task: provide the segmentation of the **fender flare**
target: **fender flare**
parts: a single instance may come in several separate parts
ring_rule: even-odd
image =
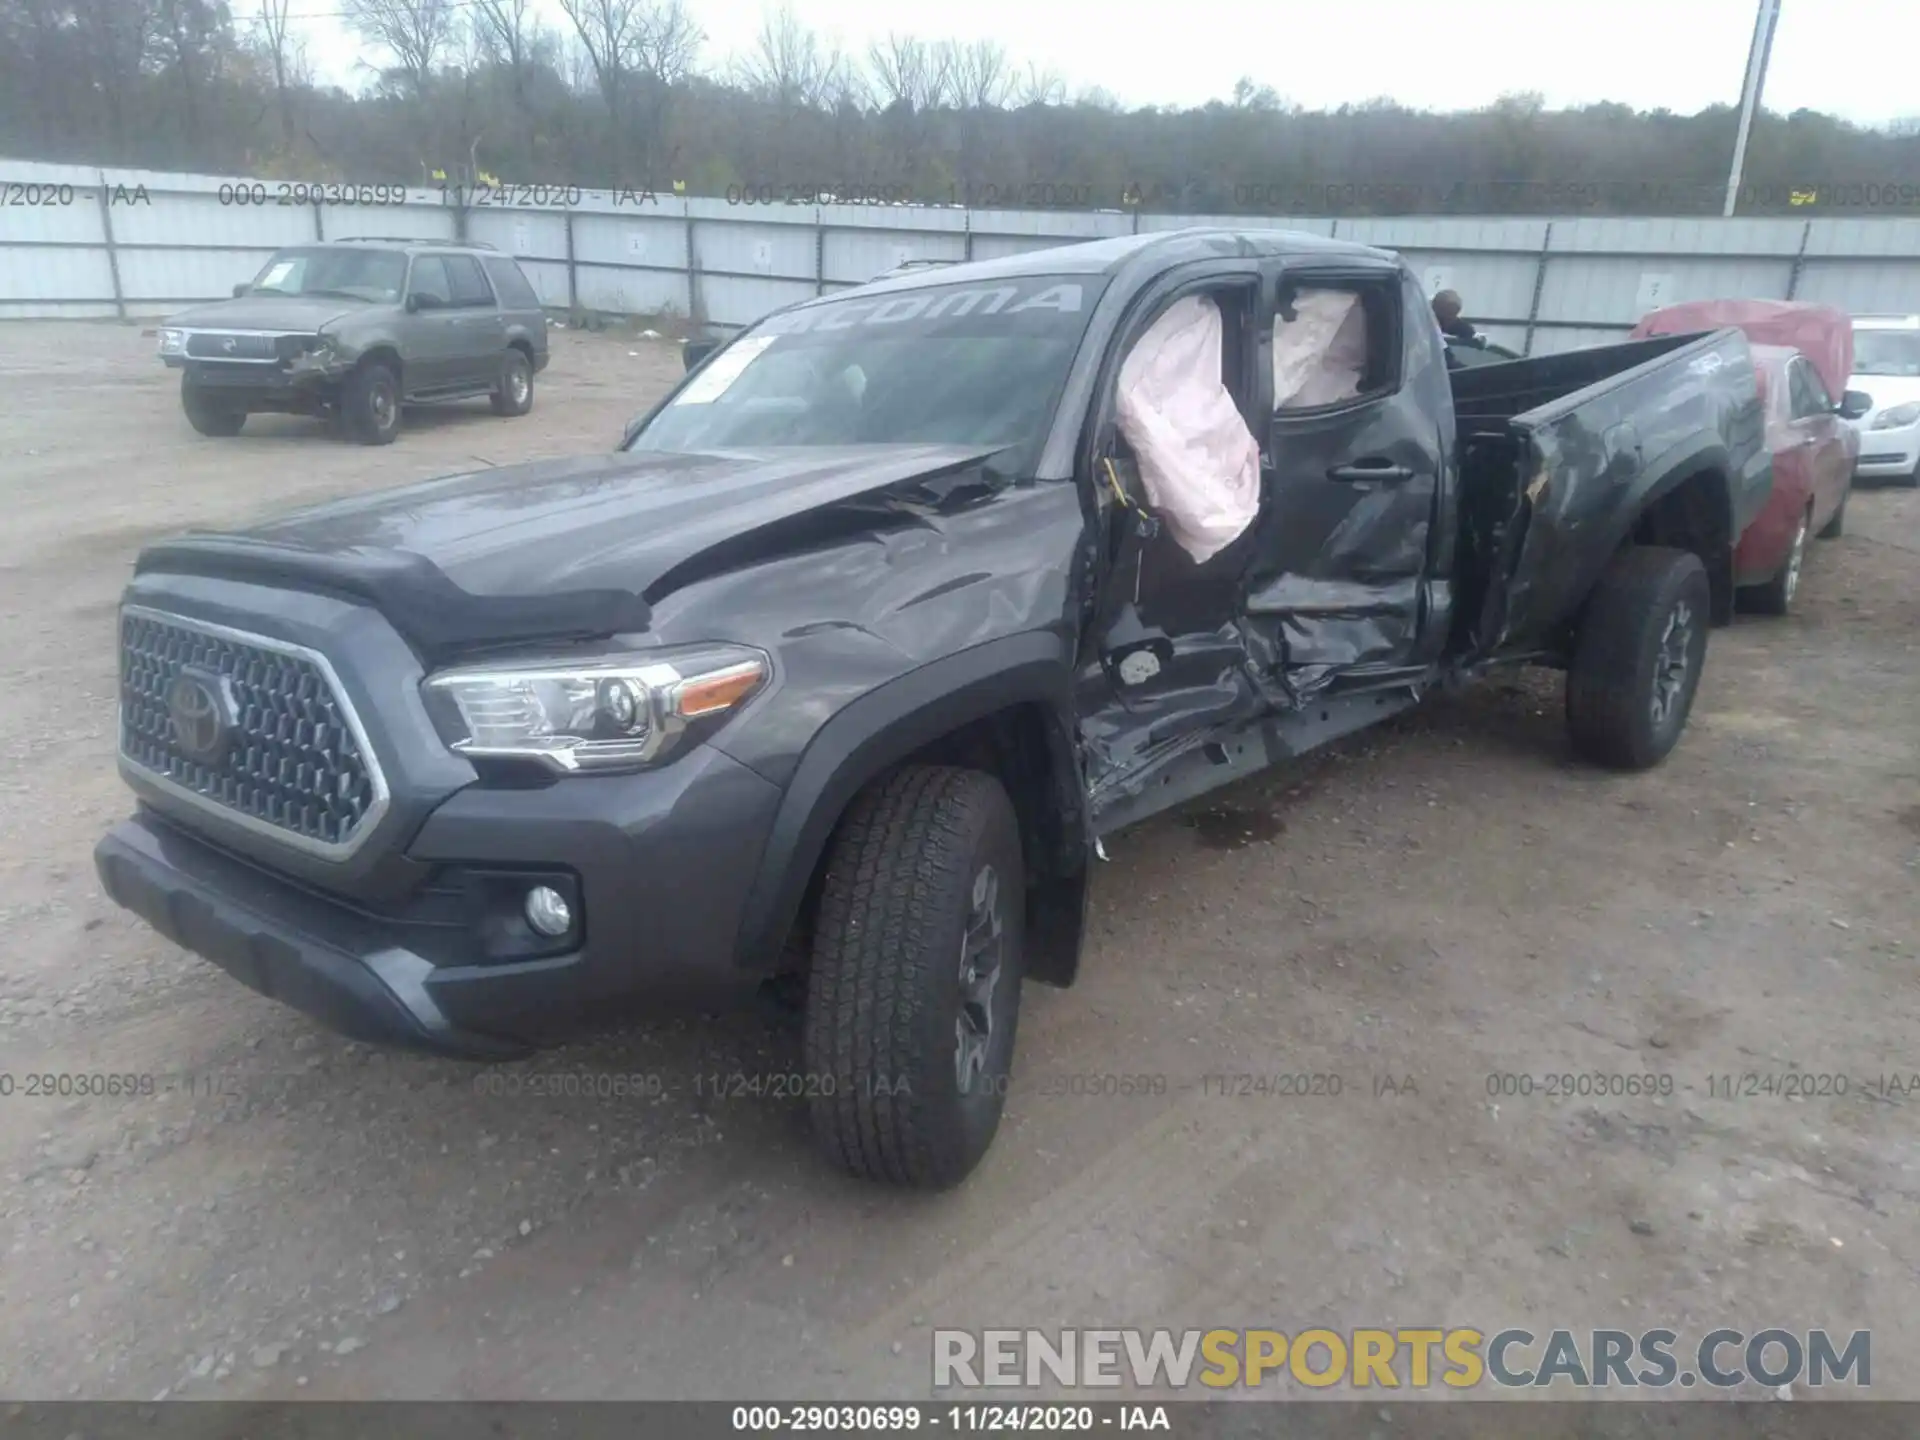
[[[1702,557],[1713,581],[1716,598],[1724,594],[1731,605],[1732,555],[1739,538],[1734,515],[1735,488],[1740,482],[1730,453],[1718,436],[1704,435],[1673,448],[1645,467],[1644,474],[1651,477],[1609,521],[1601,544],[1595,546],[1582,593],[1590,592],[1601,571],[1653,506],[1697,474],[1713,473],[1726,488],[1726,508],[1720,518],[1725,528],[1721,553]]]
[[[1012,705],[1039,702],[1061,715],[1071,714],[1071,657],[1065,637],[1051,631],[1035,631],[988,642],[914,669],[847,705],[820,729],[804,751],[778,807],[754,880],[745,900],[736,945],[736,964],[747,969],[772,969],[831,836],[848,805],[863,787],[893,764],[961,726]]]

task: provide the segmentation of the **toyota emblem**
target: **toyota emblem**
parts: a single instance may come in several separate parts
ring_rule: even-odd
[[[166,693],[167,716],[174,748],[185,758],[201,763],[211,763],[219,757],[224,748],[231,726],[229,708],[219,678],[184,670],[170,683]]]

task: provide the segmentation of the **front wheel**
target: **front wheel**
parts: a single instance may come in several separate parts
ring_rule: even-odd
[[[1709,581],[1701,560],[1690,552],[1651,546],[1625,548],[1612,560],[1592,591],[1576,639],[1566,687],[1566,715],[1575,750],[1588,759],[1617,770],[1645,770],[1659,763],[1671,751],[1685,727],[1704,666],[1711,601]]]
[[[228,438],[239,434],[246,420],[246,410],[221,404],[199,387],[183,377],[182,390],[182,407],[191,425],[200,434],[213,437]]]
[[[827,1158],[857,1177],[939,1190],[958,1184],[980,1163],[998,1128],[1010,1074],[1021,987],[1025,887],[1020,836],[1014,809],[999,781],[985,772],[940,766],[908,766],[873,784],[855,800],[829,850],[816,926],[804,1019],[804,1049],[814,1135]]]
[[[391,443],[400,431],[401,401],[398,375],[388,364],[374,361],[362,365],[352,372],[342,388],[340,407],[341,420],[348,434],[363,445],[382,445]]]

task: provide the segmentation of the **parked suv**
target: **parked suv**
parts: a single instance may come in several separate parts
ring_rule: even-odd
[[[107,894],[244,982],[356,1035],[480,1058],[515,1054],[620,1014],[799,990],[804,1008],[804,1091],[825,1154],[860,1176],[933,1187],[957,1182],[982,1157],[1002,1114],[1023,982],[1070,984],[1079,966],[1090,865],[1126,826],[1404,710],[1435,689],[1510,663],[1565,668],[1568,728],[1579,753],[1622,770],[1657,765],[1679,741],[1707,655],[1708,624],[1733,610],[1733,547],[1772,485],[1753,363],[1739,332],[1670,337],[1452,372],[1416,275],[1382,250],[1278,230],[1198,230],[1123,237],[903,276],[777,312],[708,356],[609,453],[529,462],[346,499],[234,534],[189,536],[145,548],[120,610],[120,765],[140,804],[95,850]]]
[[[406,240],[353,239],[296,246],[277,251],[250,283],[235,286],[234,297],[172,316],[159,331],[159,353],[166,366],[182,371],[182,406],[192,426],[206,436],[233,436],[256,411],[335,417],[362,444],[388,444],[399,434],[402,405],[489,396],[496,415],[520,415],[532,408],[533,376],[548,363],[546,320],[536,293],[515,262],[487,246]]]

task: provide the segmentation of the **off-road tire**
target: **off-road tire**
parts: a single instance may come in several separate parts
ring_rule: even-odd
[[[239,434],[247,418],[245,410],[220,405],[202,388],[183,377],[181,395],[183,409],[192,427],[200,434],[213,437],[228,438]]]
[[[503,360],[501,378],[490,394],[490,404],[494,414],[507,417],[524,415],[530,411],[533,401],[533,368],[525,352],[516,347],[508,349]]]
[[[350,438],[364,445],[385,445],[397,438],[401,427],[401,395],[398,376],[387,363],[372,361],[361,365],[349,374],[341,390],[340,410],[343,427]]]
[[[1575,643],[1566,683],[1566,716],[1575,751],[1590,761],[1619,770],[1645,770],[1663,761],[1683,733],[1704,665],[1712,595],[1707,574],[1697,555],[1671,548],[1646,546],[1623,549],[1602,574],[1588,600]],[[1654,701],[1658,683],[1672,678],[1662,658],[1670,621],[1680,618],[1683,606],[1688,619],[1684,649],[1685,668],[1669,704],[1656,717]]]
[[[1786,616],[1792,607],[1804,578],[1806,544],[1812,533],[1812,510],[1810,505],[1802,513],[1796,535],[1789,545],[1789,552],[1779,571],[1764,584],[1742,588],[1740,595],[1745,607],[1755,613],[1777,617]],[[1794,551],[1799,550],[1799,566],[1796,574]]]
[[[1021,980],[1025,886],[1018,821],[1000,781],[985,772],[941,766],[908,766],[881,778],[855,799],[830,845],[815,928],[805,1013],[803,1044],[813,1131],[826,1158],[855,1176],[924,1189],[946,1189],[962,1181],[982,1159],[998,1127],[1011,1068]],[[962,1092],[960,1070],[966,942],[984,875],[993,876],[1001,938],[998,978],[985,1009],[992,1014],[983,1058]]]

